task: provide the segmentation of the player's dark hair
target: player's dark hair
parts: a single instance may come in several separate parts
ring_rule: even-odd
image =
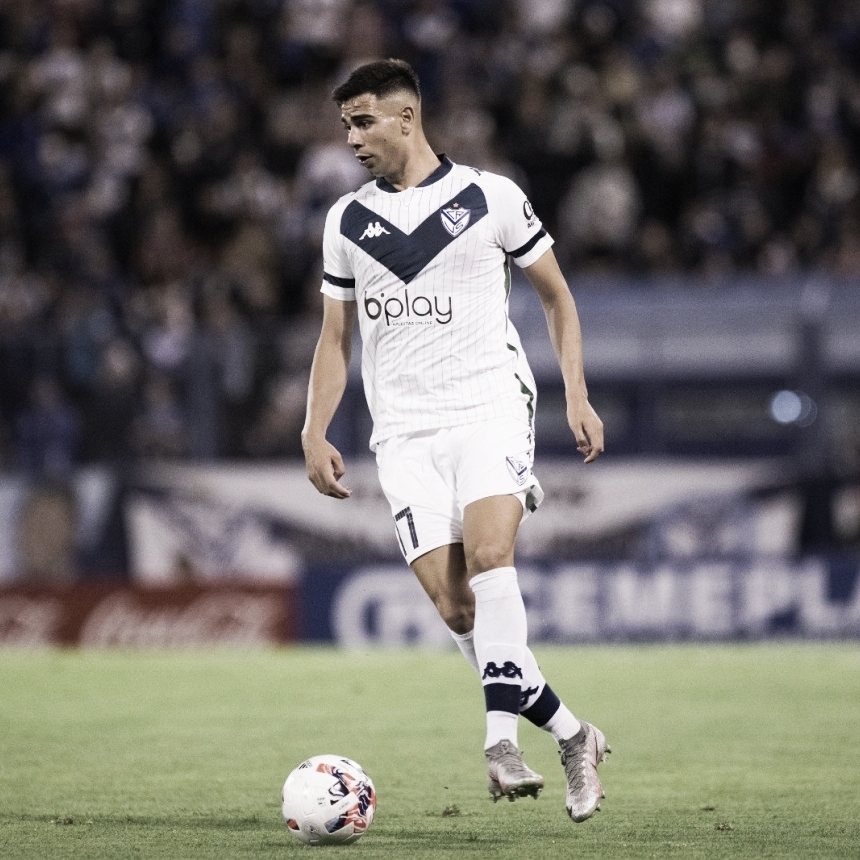
[[[334,89],[331,99],[339,105],[360,95],[368,94],[383,98],[397,91],[406,90],[411,92],[420,99],[420,83],[417,75],[411,66],[405,61],[393,58],[368,63],[360,66],[353,71],[345,82]]]

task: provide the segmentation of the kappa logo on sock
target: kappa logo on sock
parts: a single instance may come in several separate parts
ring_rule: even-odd
[[[511,679],[516,678],[522,679],[523,677],[521,668],[511,661],[506,661],[501,668],[494,662],[491,661],[487,663],[481,679],[503,677]]]
[[[520,704],[520,709],[524,708],[527,704],[530,697],[538,693],[540,687],[536,687],[532,688],[527,688],[521,691]]]

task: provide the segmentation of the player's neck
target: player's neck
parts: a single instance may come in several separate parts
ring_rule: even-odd
[[[414,153],[410,153],[403,165],[402,169],[395,174],[385,176],[386,181],[398,191],[418,186],[434,172],[439,168],[440,160],[428,143],[425,138]]]

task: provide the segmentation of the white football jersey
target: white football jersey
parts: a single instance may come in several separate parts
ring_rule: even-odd
[[[323,242],[324,268],[323,293],[338,300],[357,301],[362,347],[362,377],[373,424],[370,446],[392,436],[500,417],[520,416],[533,421],[536,387],[518,335],[507,314],[510,285],[509,258],[523,268],[537,261],[553,243],[521,190],[508,178],[453,163],[443,155],[439,168],[418,186],[399,191],[380,178],[341,198],[328,212]]]

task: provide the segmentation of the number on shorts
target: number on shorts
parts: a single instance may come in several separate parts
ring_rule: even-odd
[[[419,544],[413,516],[410,507],[406,507],[395,515],[395,524],[405,517],[406,519],[413,549],[417,549]],[[399,529],[395,528],[405,556],[407,554],[401,538]]]

